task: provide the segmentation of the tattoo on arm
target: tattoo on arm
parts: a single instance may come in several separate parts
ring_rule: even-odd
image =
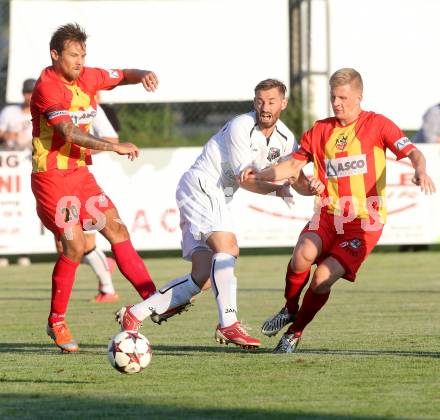
[[[70,121],[64,121],[55,125],[54,127],[57,132],[61,134],[65,141],[69,143],[73,143],[86,148],[94,150],[105,151],[113,151],[114,147],[112,143],[108,141],[94,136],[82,130],[76,126]]]

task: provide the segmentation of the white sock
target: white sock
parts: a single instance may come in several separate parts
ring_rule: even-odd
[[[194,281],[191,276],[191,273],[175,279],[169,282],[160,289],[152,296],[140,303],[133,306],[130,311],[138,320],[142,321],[146,318],[154,313],[161,314],[168,310],[189,302],[192,297],[201,291],[198,285]]]
[[[211,280],[212,289],[217,302],[219,323],[221,327],[229,326],[236,322],[237,322],[237,280],[234,273],[236,258],[230,254],[224,253],[215,253],[212,259]]]
[[[115,292],[110,271],[107,262],[107,258],[101,249],[95,248],[83,256],[82,262],[90,265],[92,269],[96,275],[99,281],[99,290],[103,293],[109,293],[114,294]]]

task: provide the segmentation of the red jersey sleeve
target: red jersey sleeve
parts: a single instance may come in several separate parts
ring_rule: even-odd
[[[387,118],[383,116],[378,116],[381,121],[380,128],[380,132],[384,143],[386,147],[390,149],[396,156],[398,160],[399,160],[407,156],[410,151],[416,148],[411,141],[403,132],[397,125]]]
[[[93,78],[95,82],[95,88],[98,92],[98,90],[108,90],[112,89],[119,84],[124,79],[123,71],[118,69],[119,70],[111,69],[107,70],[98,68],[90,68],[91,73],[93,74]]]
[[[312,131],[310,130],[306,132],[305,132],[302,137],[300,141],[300,145],[299,149],[293,152],[292,156],[294,159],[306,161],[310,162],[313,158],[312,145],[311,143],[312,139]]]
[[[54,125],[64,121],[72,121],[68,110],[65,104],[64,93],[59,84],[48,82],[39,82],[33,91],[31,105],[33,115],[44,115],[49,125]]]

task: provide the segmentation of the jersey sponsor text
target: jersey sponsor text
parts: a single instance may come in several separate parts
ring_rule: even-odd
[[[367,172],[367,167],[366,154],[361,154],[363,155],[358,155],[325,160],[326,178],[341,177],[363,174]]]

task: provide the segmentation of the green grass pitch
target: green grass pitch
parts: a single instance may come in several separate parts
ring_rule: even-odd
[[[98,304],[90,302],[96,291],[96,281],[89,267],[79,267],[67,318],[70,327],[81,348],[77,354],[60,354],[44,332],[49,303],[51,263],[38,263],[28,267],[11,266],[0,269],[0,419],[91,419],[110,418],[135,419],[278,419],[436,419],[440,418],[440,252],[373,253],[362,268],[354,285],[342,280],[337,283],[327,304],[306,330],[298,353],[291,355],[272,355],[271,351],[279,339],[263,337],[259,329],[262,321],[279,309],[283,302],[284,274],[289,255],[256,255],[240,257],[237,264],[239,317],[262,342],[262,348],[255,352],[247,352],[235,347],[218,345],[213,338],[217,317],[216,307],[211,291],[204,292],[191,310],[159,326],[146,321],[142,330],[152,343],[154,357],[149,367],[140,374],[129,376],[118,373],[107,361],[106,350],[109,338],[118,331],[113,314],[121,305],[138,302],[138,296],[118,271],[115,275],[115,283],[121,298],[120,304]],[[151,258],[146,260],[158,286],[188,271],[189,265],[178,258]]]

